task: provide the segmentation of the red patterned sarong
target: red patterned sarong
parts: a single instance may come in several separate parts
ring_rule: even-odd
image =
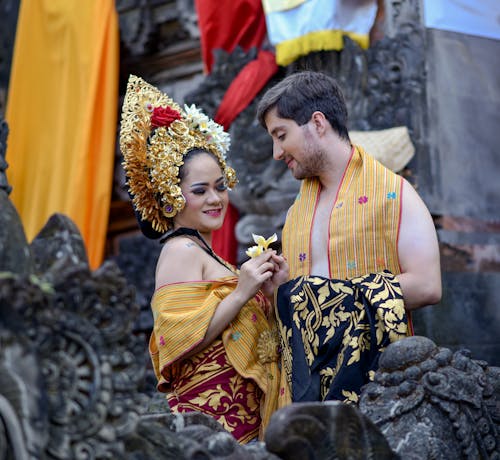
[[[167,397],[171,410],[178,413],[193,411],[199,411],[212,416],[217,420],[240,442],[245,443],[258,436],[261,421],[260,412],[260,401],[263,393],[254,382],[239,375],[229,362],[221,340],[217,340],[207,349],[193,357],[180,362],[176,374],[180,376],[171,386],[172,390]]]

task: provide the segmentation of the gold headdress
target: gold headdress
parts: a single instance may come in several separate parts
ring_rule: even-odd
[[[217,158],[229,187],[233,187],[237,182],[235,171],[226,164],[226,156],[230,142],[229,136],[220,125],[211,120],[196,107],[184,105],[184,110],[169,97],[137,76],[130,75],[123,105],[120,132],[120,148],[124,158],[123,165],[135,208],[140,212],[142,219],[150,222],[156,231],[165,232],[172,227],[172,218],[184,208],[185,201],[179,186],[179,169],[184,162],[184,155],[193,149],[198,148],[213,154]]]

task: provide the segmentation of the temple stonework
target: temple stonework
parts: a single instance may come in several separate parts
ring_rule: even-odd
[[[0,12],[7,26],[0,28],[0,247],[0,459],[201,459],[288,459],[305,458],[498,459],[500,408],[500,318],[496,302],[500,292],[500,194],[496,160],[498,113],[500,42],[424,27],[420,0],[385,1],[383,34],[365,51],[347,38],[343,51],[313,53],[280,70],[269,84],[298,69],[325,71],[339,80],[348,101],[352,130],[370,131],[406,125],[416,154],[401,173],[413,183],[433,214],[440,243],[444,290],[442,303],[413,314],[417,336],[392,344],[385,352],[373,382],[364,387],[358,407],[329,403],[294,404],[275,413],[263,443],[242,447],[212,419],[197,413],[184,416],[171,415],[163,395],[156,392],[146,345],[152,322],[149,303],[154,287],[154,271],[160,243],[141,236],[125,189],[120,154],[117,149],[115,180],[108,233],[108,258],[94,273],[89,268],[82,239],[74,223],[64,215],[53,215],[32,243],[27,242],[21,221],[9,198],[8,165],[8,125],[3,121],[19,0],[0,0]],[[246,63],[255,58],[256,51],[218,52],[212,74],[204,76],[194,2],[186,0],[117,0],[121,38],[121,93],[130,72],[140,75],[179,101],[194,103],[213,116],[232,80]],[[232,147],[229,157],[241,181],[230,198],[241,214],[235,230],[241,261],[254,233],[266,235],[279,232],[299,186],[282,164],[273,161],[271,139],[254,119],[258,96],[231,125]]]

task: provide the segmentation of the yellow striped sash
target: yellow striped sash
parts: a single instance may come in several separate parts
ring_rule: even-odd
[[[397,244],[400,220],[402,178],[385,167],[368,154],[360,147],[356,146],[345,172],[338,191],[336,201],[332,205],[329,234],[329,262],[331,278],[346,279],[388,269],[394,274],[400,274],[400,269],[398,261]],[[296,200],[289,211],[282,235],[283,251],[290,265],[290,278],[310,274],[311,239],[313,218],[320,192],[320,184],[316,178],[304,180]]]

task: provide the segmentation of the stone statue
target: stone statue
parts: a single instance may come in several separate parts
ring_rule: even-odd
[[[393,344],[382,354],[375,380],[364,387],[358,408],[380,428],[392,447],[405,459],[498,459],[500,446],[499,427],[500,417],[499,368],[488,368],[487,363],[473,360],[465,350],[454,352],[448,349],[437,347],[431,340],[423,337],[411,337]]]
[[[292,404],[276,412],[273,416],[266,434],[266,445],[269,450],[285,460],[306,459],[376,459],[395,460],[400,457],[393,451],[379,429],[365,416],[353,406],[333,401],[327,402],[303,403]]]

